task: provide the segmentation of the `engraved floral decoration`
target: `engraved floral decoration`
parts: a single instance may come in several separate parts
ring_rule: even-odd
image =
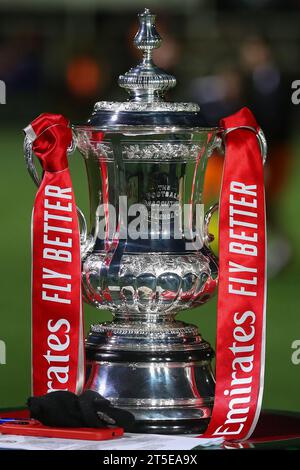
[[[199,112],[200,109],[198,105],[194,103],[174,102],[136,102],[132,101],[118,102],[101,101],[94,104],[94,112],[101,111],[110,111],[114,112],[127,111],[131,112],[136,111],[138,112],[143,111],[153,111],[157,112],[161,111],[178,112]]]
[[[96,149],[98,154],[99,154],[104,157],[108,160],[112,160],[114,159],[114,155],[112,147],[110,143],[98,143]]]
[[[127,160],[159,160],[157,161],[166,160],[196,160],[204,146],[199,143],[177,143],[165,142],[163,143],[139,144],[133,143],[123,144],[122,149],[123,158]]]

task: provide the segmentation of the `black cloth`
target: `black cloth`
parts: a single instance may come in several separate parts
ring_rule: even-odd
[[[30,417],[37,420],[46,426],[59,427],[88,427],[97,428],[106,427],[109,425],[116,425],[124,428],[125,432],[132,430],[134,423],[134,416],[129,412],[112,406],[110,402],[95,391],[87,390],[83,394],[78,396],[72,392],[64,391],[55,391],[42,396],[33,397],[29,397],[27,403],[30,413]]]

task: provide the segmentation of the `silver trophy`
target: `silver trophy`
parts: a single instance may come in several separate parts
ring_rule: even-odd
[[[214,376],[210,362],[214,354],[210,344],[202,338],[196,326],[174,320],[178,312],[204,304],[215,292],[218,281],[218,263],[209,246],[211,239],[208,229],[209,222],[216,205],[202,217],[201,212],[203,183],[207,160],[215,147],[221,145],[220,129],[206,127],[197,104],[167,102],[164,98],[165,92],[176,85],[176,79],[157,67],[152,61],[152,51],[160,46],[161,39],[155,27],[155,16],[146,9],[139,17],[140,26],[134,40],[135,45],[143,54],[141,63],[119,77],[119,85],[129,93],[129,100],[122,102],[97,101],[93,112],[86,124],[73,126],[75,143],[85,160],[89,184],[90,204],[90,231],[81,210],[77,210],[81,222],[82,278],[84,300],[98,309],[111,310],[113,321],[92,325],[86,341],[87,379],[86,387],[97,391],[118,407],[124,408],[134,414],[137,432],[167,433],[202,432],[208,426],[214,399]],[[38,178],[27,141],[25,147],[28,169],[38,184]],[[136,220],[136,208],[145,207],[139,224]],[[182,223],[184,213],[188,222]]]

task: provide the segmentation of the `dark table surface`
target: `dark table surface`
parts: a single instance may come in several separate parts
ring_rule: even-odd
[[[258,449],[256,450],[265,449],[300,450],[300,412],[295,412],[264,410],[261,414],[256,428],[250,440],[238,443],[233,443],[225,442],[222,447],[224,449]],[[9,417],[23,418],[28,417],[28,411],[23,409],[0,410],[0,417]]]

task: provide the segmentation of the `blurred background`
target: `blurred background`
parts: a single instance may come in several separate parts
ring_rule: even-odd
[[[6,104],[0,104],[1,183],[0,188],[1,214],[0,248],[1,252],[0,277],[0,339],[6,343],[6,364],[0,364],[0,408],[23,406],[30,392],[30,220],[35,188],[27,173],[23,160],[22,129],[41,112],[62,113],[74,123],[85,122],[97,100],[123,100],[127,97],[117,85],[117,76],[139,61],[139,54],[131,44],[137,28],[136,14],[147,7],[157,14],[158,29],[164,40],[161,48],[155,52],[156,64],[176,75],[178,84],[168,97],[175,101],[193,101],[199,103],[208,123],[215,125],[219,119],[246,105],[251,108],[267,136],[269,148],[266,182],[268,206],[269,272],[266,380],[264,398],[264,408],[300,410],[300,366],[292,363],[292,343],[300,338],[300,235],[300,114],[297,106],[291,103],[292,82],[300,78],[300,0],[146,0],[0,0],[0,79],[6,83]],[[198,325],[204,337],[214,345],[216,324],[216,299],[203,307],[181,314],[179,318]],[[223,158],[217,154],[210,159],[205,182],[205,200],[208,205],[218,198]],[[79,155],[75,154],[70,160],[78,204],[88,213],[88,196],[84,165]],[[111,314],[85,306],[86,329],[91,323],[109,319]],[[217,234],[217,220],[213,220],[211,231]]]

